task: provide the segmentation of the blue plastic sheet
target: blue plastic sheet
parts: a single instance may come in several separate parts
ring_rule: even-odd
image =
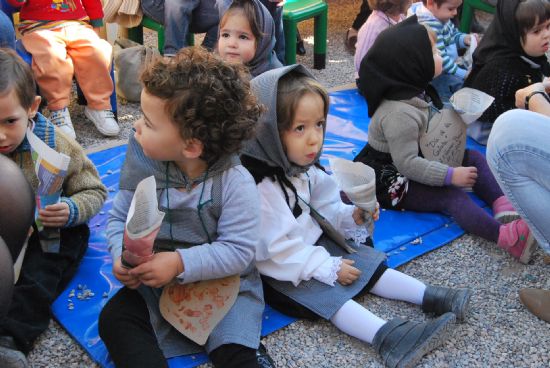
[[[109,197],[100,213],[90,221],[91,236],[88,250],[76,275],[67,288],[53,304],[53,311],[56,318],[72,337],[103,367],[114,367],[105,347],[98,335],[97,321],[101,309],[120,287],[111,272],[112,262],[106,246],[105,229],[108,213],[112,206],[112,201],[118,189],[119,174],[125,157],[126,146],[119,146],[91,154],[90,157],[97,167],[103,182],[109,188]],[[389,267],[396,267],[430,251],[446,244],[463,234],[463,230],[448,217],[438,214],[388,210],[381,212],[380,220],[376,224],[374,237],[375,247],[387,253]],[[342,157],[350,160],[362,149],[367,139],[367,129],[369,121],[366,103],[355,89],[331,93],[331,102],[322,164],[328,166],[328,157]],[[266,307],[262,329],[262,335],[264,336],[291,323],[296,320]],[[208,360],[205,354],[197,354],[169,359],[169,367],[190,368],[206,362]],[[95,294],[87,300],[81,300],[76,297],[83,289],[89,289]],[[484,148],[469,141],[467,146],[484,152]],[[68,297],[74,288],[76,296]],[[73,304],[73,309],[69,309],[69,298]]]

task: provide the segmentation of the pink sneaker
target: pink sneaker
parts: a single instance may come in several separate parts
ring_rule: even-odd
[[[519,214],[514,208],[511,203],[506,196],[503,195],[494,201],[492,205],[493,213],[496,220],[504,224],[506,224],[520,218]]]
[[[498,242],[498,246],[504,249],[520,262],[526,264],[529,262],[536,246],[536,242],[530,231],[529,227],[522,219],[518,219],[511,222],[500,227]]]

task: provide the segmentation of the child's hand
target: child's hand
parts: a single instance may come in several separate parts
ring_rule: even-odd
[[[479,35],[475,33],[472,33],[465,36],[464,40],[464,44],[468,46],[472,45],[471,44],[471,40],[473,36],[475,38],[477,43],[479,43],[480,37]]]
[[[138,277],[130,275],[129,272],[130,270],[122,266],[121,259],[120,256],[113,264],[113,274],[116,278],[118,280],[127,287],[131,289],[136,289],[141,283]]]
[[[44,226],[49,227],[61,227],[65,225],[68,221],[70,212],[68,204],[63,202],[62,202],[47,206],[43,209],[40,209],[38,218]]]
[[[341,267],[338,273],[337,272],[338,277],[337,281],[344,286],[349,285],[359,278],[361,271],[351,265],[355,263],[355,261],[348,259],[342,259]]]
[[[156,288],[161,287],[172,281],[175,277],[183,272],[184,266],[180,256],[178,252],[172,251],[174,252],[165,252],[155,253],[150,261],[148,261],[130,270],[128,274],[138,277],[142,283],[148,286]]]
[[[102,29],[99,27],[93,27],[94,32],[99,36],[101,37],[100,30]]]
[[[352,216],[354,220],[357,225],[363,225],[365,221],[364,218],[366,211],[358,207],[355,207],[353,212],[352,215]]]
[[[453,171],[451,182],[453,185],[461,187],[473,187],[477,179],[477,167],[455,167]]]

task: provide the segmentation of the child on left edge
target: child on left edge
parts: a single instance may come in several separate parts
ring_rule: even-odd
[[[99,332],[116,366],[134,368],[167,367],[167,358],[198,352],[204,348],[215,367],[270,367],[265,361],[270,359],[259,345],[264,302],[260,278],[253,262],[259,230],[259,208],[256,188],[250,175],[241,165],[237,155],[243,140],[251,138],[260,108],[250,91],[244,66],[227,64],[202,48],[184,48],[171,58],[158,59],[146,68],[141,78],[144,86],[141,96],[142,118],[135,123],[135,135],[131,137],[120,181],[120,190],[114,201],[107,229],[107,237],[113,260],[113,274],[124,286],[105,306],[99,318]],[[209,335],[204,347],[194,344],[162,318],[159,308],[159,300],[163,287],[173,281],[184,284],[233,276],[240,275],[240,287],[234,304]],[[126,218],[137,184],[153,174],[156,179],[160,210],[166,214],[156,239],[152,259],[130,270],[121,266],[122,244]]]
[[[110,76],[110,68],[112,56],[112,46],[98,36],[99,27],[103,26],[103,13],[101,0],[6,0],[13,6],[20,9],[20,23],[18,27],[22,35],[21,39],[24,47],[32,56],[32,69],[41,93],[46,98],[51,121],[65,133],[74,138],[76,136],[68,108],[71,94],[73,76],[75,77],[87,101],[87,105],[84,109],[84,114],[95,126],[100,133],[106,136],[116,136],[119,132],[119,126],[113,115],[110,97],[113,91],[113,82]]]
[[[52,148],[71,157],[67,175],[63,183],[60,203],[49,206],[39,211],[39,220],[46,226],[60,228],[60,253],[43,253],[38,234],[35,230],[29,240],[19,279],[15,285],[12,302],[7,317],[0,321],[0,367],[10,367],[14,359],[21,363],[15,367],[27,367],[25,355],[29,353],[35,340],[48,326],[51,315],[50,306],[75,273],[78,265],[88,246],[89,230],[86,222],[99,211],[106,197],[107,192],[93,164],[86,156],[78,143],[62,134],[54,125],[37,111],[40,103],[40,97],[36,95],[36,86],[29,66],[12,50],[0,49],[0,153],[9,157],[20,166],[25,176],[35,191],[38,184],[29,144],[26,138],[27,127],[31,126],[35,135]]]

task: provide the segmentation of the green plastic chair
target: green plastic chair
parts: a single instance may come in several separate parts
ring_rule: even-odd
[[[163,54],[165,41],[164,26],[151,18],[144,15],[141,24],[138,26],[128,29],[128,38],[138,43],[143,44],[143,27],[157,32],[157,46],[160,53]],[[187,36],[187,41],[189,46],[194,46],[194,33],[189,32]]]
[[[487,3],[482,0],[463,0],[463,7],[461,17],[460,27],[461,31],[469,34],[474,12],[474,8],[488,13],[494,14],[496,10],[495,7]],[[502,0],[500,1],[506,1]]]
[[[327,33],[328,13],[328,6],[326,2],[322,0],[287,0],[283,9],[283,22],[285,37],[285,58],[288,65],[296,63],[297,23],[314,17],[314,69],[324,69],[326,64]]]

